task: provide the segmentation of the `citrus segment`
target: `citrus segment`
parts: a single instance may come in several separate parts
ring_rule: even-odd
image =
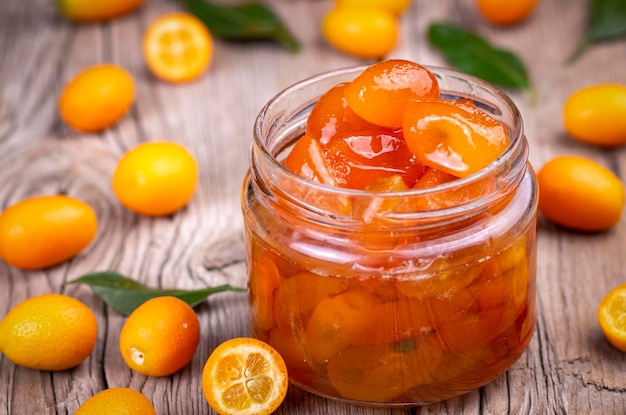
[[[213,56],[213,43],[211,34],[202,21],[190,14],[181,12],[174,12],[162,16],[151,23],[144,35],[142,47],[145,61],[149,69],[158,77],[166,81],[175,82],[184,82],[194,80],[204,73],[209,66]]]
[[[218,346],[210,355],[203,369],[202,378],[202,386],[205,397],[210,406],[221,415],[259,415],[270,414],[278,408],[286,396],[288,385],[287,369],[284,360],[278,352],[266,343],[260,340],[252,338],[235,338],[226,341]]]
[[[626,284],[622,284],[609,291],[603,298],[598,306],[597,314],[601,329],[607,339],[613,346],[622,351],[626,352]]]
[[[94,314],[87,306],[75,298],[61,294],[44,294],[26,299],[10,310],[0,323],[0,352],[17,365],[39,370],[56,371],[68,369],[76,366],[86,359],[92,351],[97,339],[97,322]]]

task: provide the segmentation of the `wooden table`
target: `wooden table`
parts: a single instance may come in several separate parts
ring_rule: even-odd
[[[179,6],[173,1],[149,0],[139,11],[107,23],[73,24],[60,17],[49,0],[3,0],[0,10],[0,203],[2,209],[28,196],[56,193],[73,195],[91,204],[98,213],[99,231],[95,241],[73,260],[43,271],[26,272],[0,262],[0,316],[26,297],[49,292],[63,292],[83,301],[96,312],[99,325],[98,342],[90,357],[73,370],[51,373],[20,368],[0,356],[0,414],[71,414],[89,397],[105,388],[123,386],[138,389],[151,399],[159,414],[212,414],[202,394],[200,382],[201,369],[212,349],[228,338],[248,335],[246,293],[220,293],[196,308],[203,328],[201,342],[192,363],[174,376],[152,379],[129,371],[118,352],[118,337],[125,317],[106,306],[87,286],[62,284],[92,271],[115,270],[150,286],[192,288],[228,283],[246,285],[241,215],[239,205],[240,184],[246,171],[253,120],[264,103],[280,90],[301,79],[320,72],[363,62],[333,50],[320,36],[320,20],[332,0],[276,0],[267,2],[284,20],[303,45],[296,55],[272,43],[232,43],[216,40],[214,62],[206,75],[191,84],[171,85],[157,80],[145,69],[139,40],[148,24],[158,16]],[[626,220],[602,234],[577,234],[560,229],[540,218],[539,227],[537,326],[528,350],[510,370],[483,388],[444,403],[408,409],[389,410],[343,405],[314,396],[292,386],[278,414],[461,414],[490,413],[626,414],[626,357],[604,340],[596,319],[596,307],[607,290],[626,281]],[[527,65],[539,96],[535,104],[525,92],[509,91],[523,114],[535,169],[554,156],[569,153],[592,158],[623,176],[626,166],[626,154],[622,149],[602,150],[573,142],[563,131],[560,111],[567,96],[580,87],[599,82],[626,82],[626,39],[595,45],[572,66],[562,65],[585,29],[587,0],[542,0],[529,20],[512,28],[493,28],[479,17],[471,0],[416,0],[402,19],[402,40],[391,56],[433,65],[446,64],[440,54],[429,46],[424,33],[430,21],[450,21],[462,24],[518,54]],[[111,190],[110,179],[118,157],[137,143],[164,138],[181,142],[195,154],[200,164],[200,184],[189,206],[172,216],[158,219],[137,216],[121,207]],[[138,94],[131,112],[115,126],[99,134],[80,134],[62,123],[56,102],[63,85],[81,69],[100,62],[115,62],[133,73]]]

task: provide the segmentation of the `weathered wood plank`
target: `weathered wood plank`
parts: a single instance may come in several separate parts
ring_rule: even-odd
[[[62,284],[90,271],[113,269],[153,286],[189,288],[226,283],[246,286],[239,193],[246,166],[254,119],[263,104],[280,90],[301,79],[334,68],[364,63],[331,49],[320,36],[319,22],[332,0],[268,0],[302,42],[303,51],[294,55],[275,45],[215,42],[215,60],[207,75],[188,85],[168,85],[149,75],[141,55],[141,35],[153,18],[178,7],[174,1],[150,0],[137,12],[107,23],[71,24],[59,17],[51,3],[35,0],[4,0],[0,18],[0,208],[31,195],[60,192],[78,196],[96,208],[101,228],[94,243],[77,257],[57,267],[37,272],[23,272],[0,262],[0,316],[26,297],[47,292],[66,292],[82,300],[97,313],[99,327],[98,342],[92,355],[77,368],[55,374],[19,368],[0,356],[0,414],[70,414],[95,393],[107,387],[128,386],[142,391],[151,399],[160,414],[212,414],[201,393],[200,374],[210,351],[225,339],[248,334],[246,295],[230,293],[214,296],[198,308],[203,332],[200,346],[191,364],[170,378],[148,378],[131,372],[120,357],[117,344],[124,317],[106,307],[86,287]],[[626,360],[603,339],[594,312],[603,294],[624,280],[626,229],[624,222],[602,235],[584,235],[563,231],[541,219],[539,224],[537,330],[526,353],[508,372],[481,389],[452,400],[422,408],[392,410],[350,406],[328,401],[292,387],[278,414],[366,414],[589,413],[626,414]],[[597,44],[572,66],[562,65],[584,30],[586,0],[543,0],[528,21],[511,28],[496,28],[485,23],[475,11],[473,0],[416,1],[402,19],[402,41],[391,55],[431,65],[446,65],[440,54],[429,46],[424,35],[430,22],[443,20],[464,24],[501,46],[514,50],[527,65],[538,95],[535,103],[527,92],[509,91],[524,117],[533,165],[537,168],[550,158],[565,153],[581,154],[604,164],[623,177],[626,170],[626,154],[621,150],[603,151],[573,142],[562,130],[561,108],[568,95],[584,85],[601,82],[626,83],[626,40]],[[200,162],[200,185],[189,206],[173,216],[159,219],[138,217],[119,206],[109,184],[117,158],[137,143],[157,139],[175,139],[190,148]],[[99,134],[81,134],[62,124],[55,103],[64,84],[85,66],[111,61],[128,69],[135,79],[138,97],[129,115],[115,126]]]

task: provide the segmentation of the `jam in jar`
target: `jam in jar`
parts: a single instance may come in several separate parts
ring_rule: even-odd
[[[424,68],[428,77],[417,90],[419,105],[410,96],[400,118],[394,112],[401,111],[374,88],[355,90],[353,82],[369,68],[355,67],[325,73],[303,81],[278,94],[262,109],[255,123],[249,173],[243,182],[242,201],[250,294],[251,334],[271,344],[284,358],[292,383],[315,394],[356,404],[386,406],[423,405],[460,395],[490,382],[518,360],[532,337],[536,318],[535,295],[537,189],[534,175],[528,164],[528,149],[520,114],[511,100],[499,89],[465,74],[446,68]],[[369,114],[358,108],[360,98],[373,93],[381,108]],[[334,93],[338,98],[321,111],[318,102]],[[453,142],[460,133],[467,134],[460,144]]]

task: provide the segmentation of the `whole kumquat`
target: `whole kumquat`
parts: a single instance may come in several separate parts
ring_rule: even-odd
[[[121,355],[128,366],[136,372],[149,376],[167,376],[176,372],[184,367],[191,361],[199,343],[200,335],[200,327],[198,318],[191,306],[176,297],[164,296],[150,299],[142,304],[131,313],[123,325],[119,343]]]
[[[191,81],[201,76],[209,67],[213,57],[213,41],[211,33],[201,20],[188,13],[180,12],[172,12],[164,15],[152,22],[144,34],[142,46],[143,54],[147,66],[154,75],[163,80],[176,83]]]
[[[24,199],[5,209],[0,216],[0,257],[8,264],[23,269],[40,269],[56,265],[73,257],[89,245],[97,233],[97,217],[95,211],[86,203],[73,197],[62,195],[46,195],[32,197]]]
[[[607,339],[613,346],[622,351],[626,352],[626,284],[622,284],[610,290],[602,299],[597,310],[598,320],[602,331]]]
[[[129,13],[135,10],[143,4],[145,0],[91,0],[87,2],[80,0],[56,0],[61,13],[70,20],[80,22],[91,22],[109,20]]]
[[[535,8],[539,0],[477,0],[476,3],[480,14],[488,21],[494,24],[503,26],[512,25],[521,22],[529,16]]]
[[[17,305],[0,321],[0,352],[17,365],[33,369],[49,371],[56,371],[65,370],[76,366],[86,359],[92,351],[97,339],[97,321],[95,315],[84,303],[70,296],[52,293],[40,295],[28,298]]]
[[[561,226],[575,230],[593,232],[605,230],[613,226],[620,220],[624,206],[624,187],[619,178],[609,170],[593,161],[582,157],[574,156],[560,156],[548,161],[537,173],[537,177],[539,188],[539,209],[548,219]]]
[[[185,206],[192,197],[198,182],[198,167],[194,156],[184,147],[178,143],[167,141],[155,141],[140,144],[125,153],[119,161],[113,175],[113,189],[120,202],[129,209],[137,213],[150,216],[161,216],[171,214]]]
[[[398,22],[395,16],[383,8],[367,8],[356,6],[336,6],[325,14],[322,21],[322,34],[330,45],[343,52],[357,57],[374,59],[383,57],[393,50],[398,42],[399,30]]]
[[[614,84],[596,84],[581,89],[575,92],[568,97],[563,107],[563,119],[565,130],[575,139],[585,143],[601,147],[617,147],[626,144],[626,85]]]
[[[66,123],[79,131],[86,132],[98,132],[116,123],[128,112],[135,98],[134,80],[129,73],[121,67],[110,64],[102,64],[90,67],[76,75],[64,88],[59,99],[59,111],[62,118]]]
[[[128,388],[110,388],[97,393],[82,404],[73,415],[99,415],[103,414],[112,415],[156,415],[156,411],[148,398],[138,391]]]
[[[288,387],[288,377],[285,362],[279,353],[272,347],[263,341],[253,338],[234,338],[224,342],[214,349],[203,368],[202,379],[202,388],[206,399],[210,406],[221,415],[268,415],[274,412],[282,403],[286,395]]]

